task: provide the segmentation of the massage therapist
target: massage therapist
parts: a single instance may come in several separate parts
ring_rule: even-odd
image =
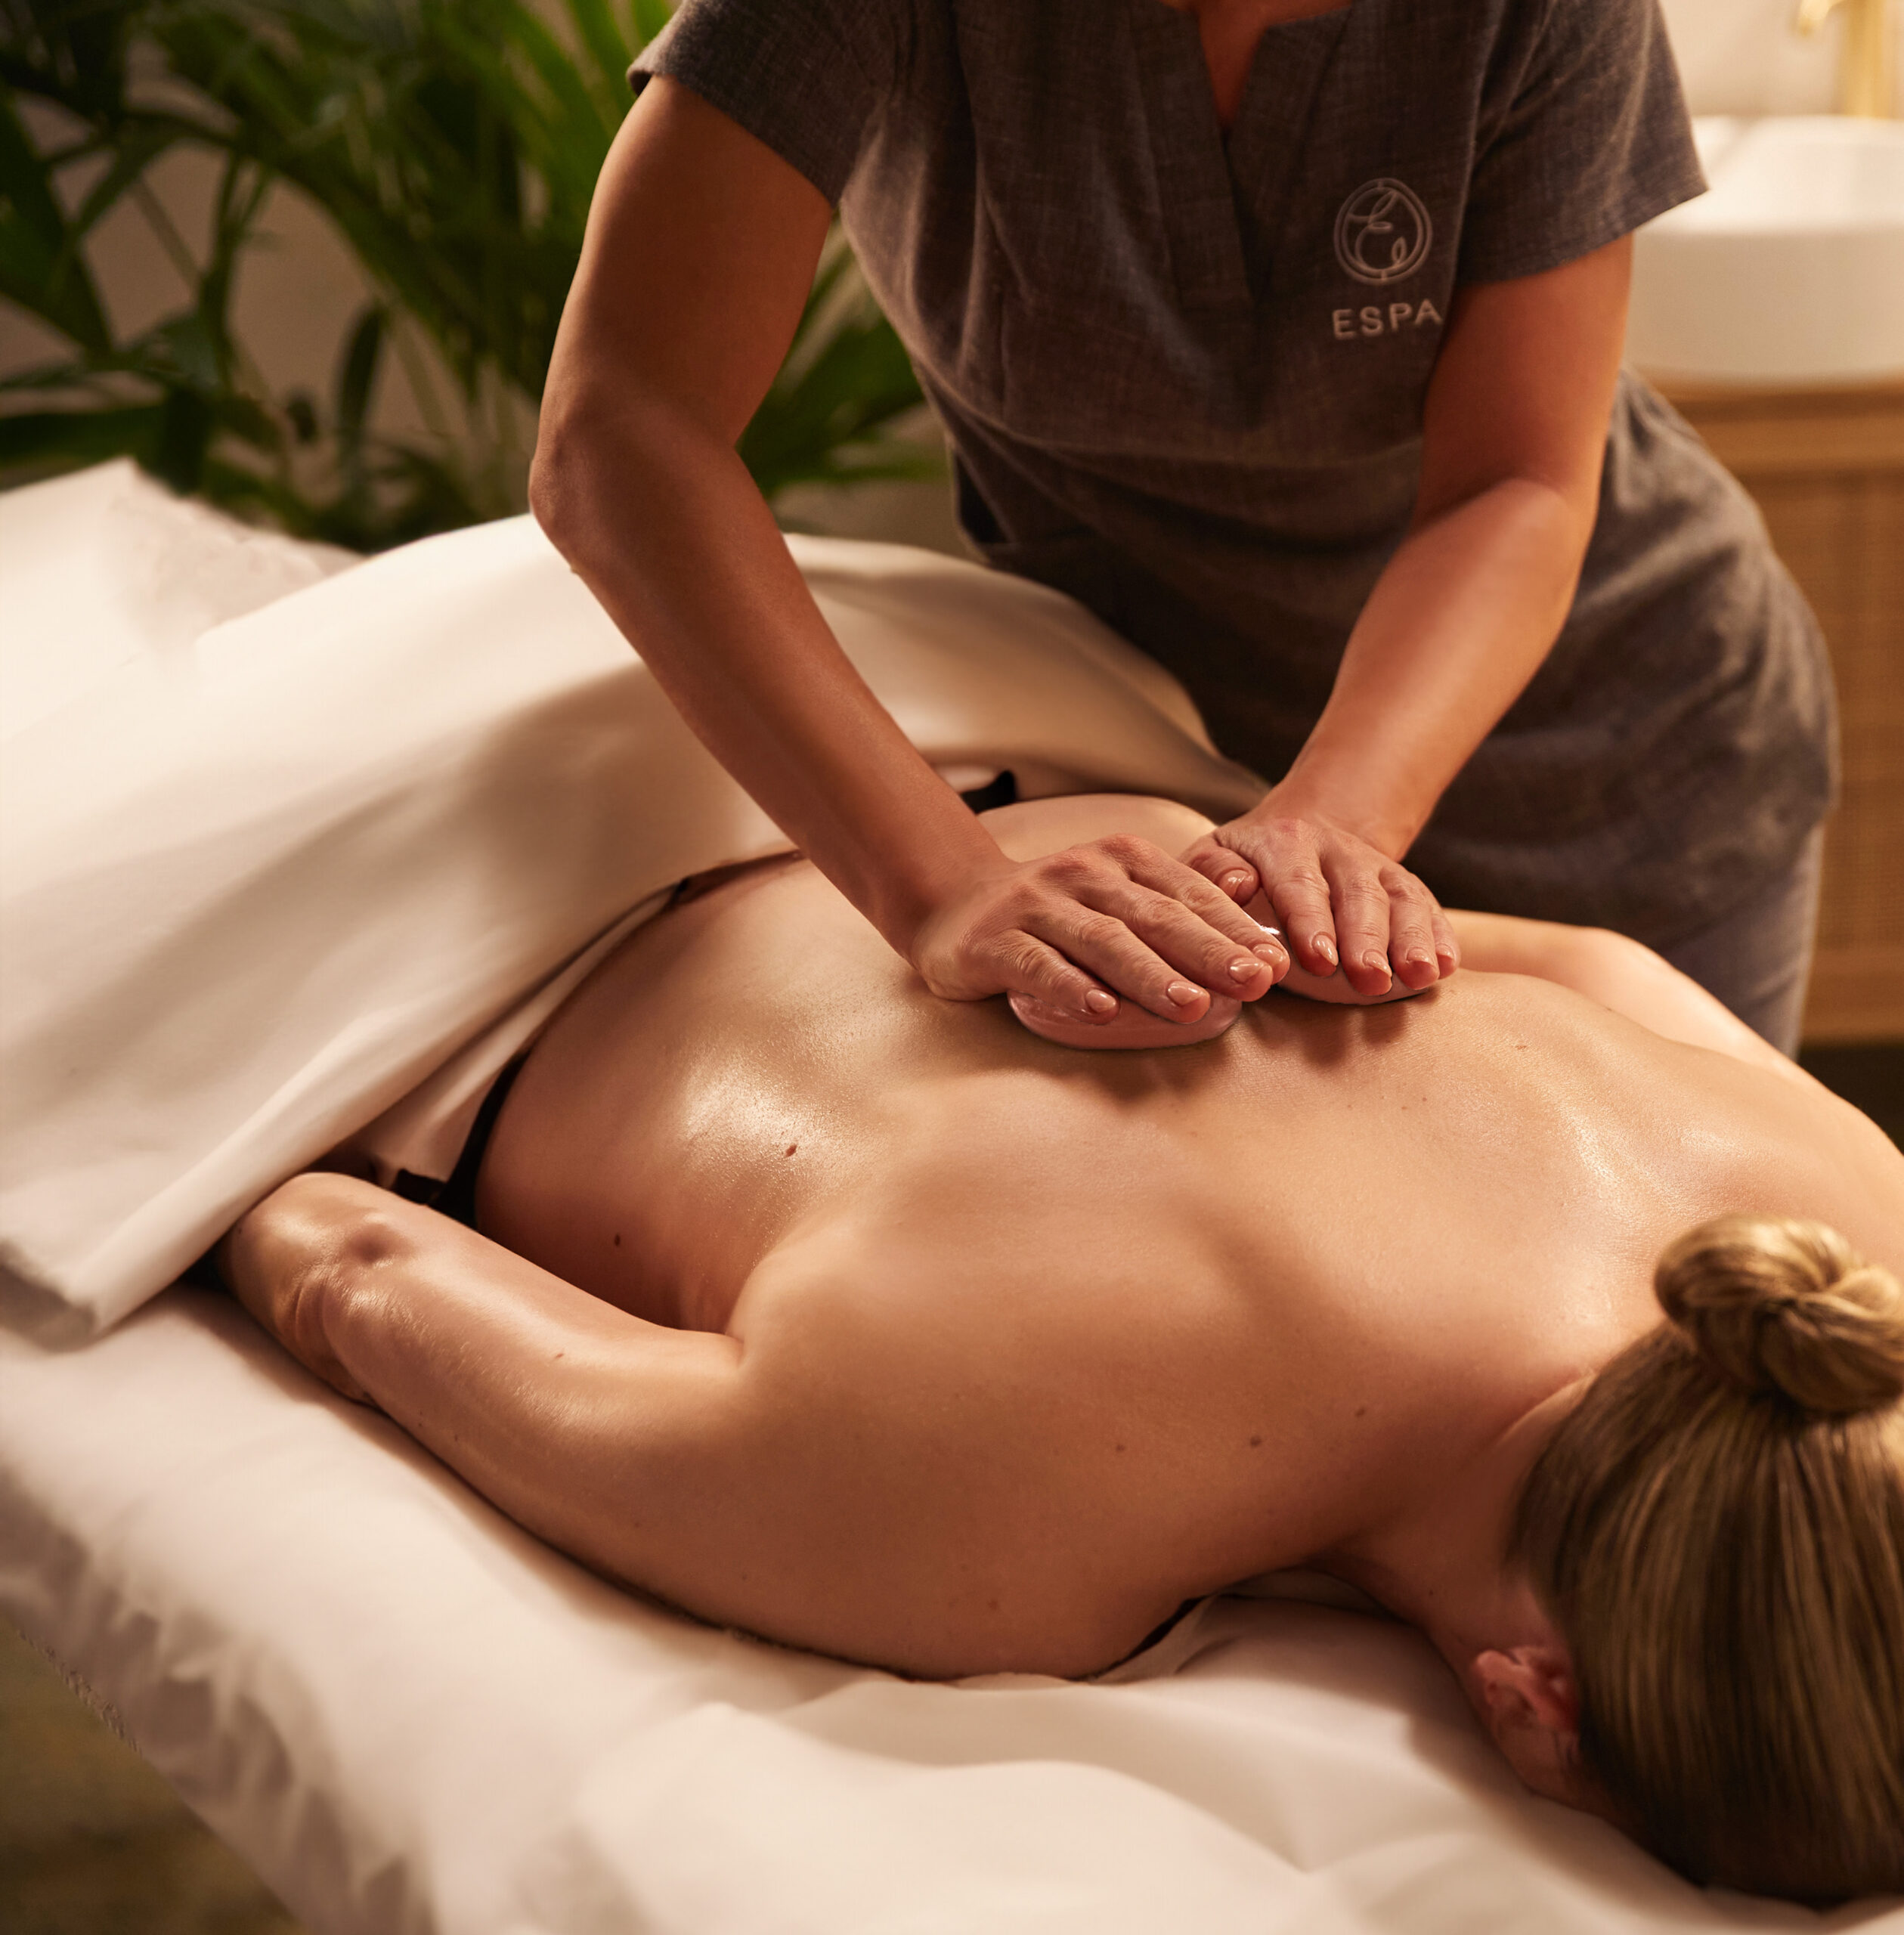
[[[1779,1046],[1795,1044],[1816,908],[1820,824],[1833,785],[1830,680],[1816,630],[1748,501],[1671,410],[1620,365],[1633,229],[1702,186],[1656,0],[687,0],[633,76],[641,93],[603,169],[546,395],[531,491],[536,514],[714,754],[941,995],[969,999],[1011,990],[1077,1017],[1110,1017],[1121,996],[1170,1020],[1200,1018],[1209,992],[1261,994],[1286,961],[1234,903],[1262,884],[1302,967],[1371,992],[1428,986],[1457,964],[1438,902],[1620,929],[1656,946]],[[829,633],[733,447],[778,369],[800,314],[834,204],[951,440],[964,530],[989,562],[1067,592],[1176,674],[1221,751],[1276,780],[1258,807],[1178,857],[1116,840],[1017,865],[902,738]]]

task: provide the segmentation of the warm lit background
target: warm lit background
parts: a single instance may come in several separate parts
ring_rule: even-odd
[[[307,395],[322,407],[334,397],[351,337],[373,298],[370,281],[335,222],[301,190],[280,182],[271,187],[233,277],[231,330],[273,398]],[[1832,110],[1845,16],[1841,9],[1816,36],[1800,36],[1791,26],[1795,0],[1664,0],[1669,26],[1695,114],[1819,114]],[[486,485],[485,509],[519,506],[534,421],[525,398],[488,394],[469,407],[425,333],[396,318],[370,387],[367,423],[372,432],[424,449],[447,448]],[[89,234],[84,246],[116,342],[129,342],[188,303],[193,287],[140,196],[127,196]],[[933,481],[845,489],[793,486],[779,506],[791,522],[958,550],[943,490]],[[184,144],[162,156],[145,178],[187,252],[200,264],[209,257],[220,158]],[[0,299],[0,381],[60,358],[71,347],[12,302]],[[42,144],[72,135],[70,121],[22,98],[29,133]],[[537,0],[537,9],[562,37],[574,39],[562,0]],[[75,169],[60,184],[70,200],[95,183],[98,168]],[[899,426],[935,443],[930,422],[915,416]],[[635,11],[661,17],[666,0],[652,0]],[[0,413],[26,406],[27,398],[0,399]]]
[[[336,217],[382,166],[403,177],[407,116],[435,110],[394,68],[356,95],[358,178],[333,172],[311,191],[240,168],[226,185],[261,193],[255,210],[227,209],[228,287],[218,283],[219,199],[229,152],[187,140],[164,148],[89,227],[83,212],[111,167],[106,156],[47,167],[89,124],[12,85],[27,21],[54,11],[47,0],[0,0],[0,481],[11,481],[132,448],[176,485],[302,531],[364,546],[520,507],[546,345],[598,153],[622,107],[615,48],[583,25],[610,18],[625,51],[665,17],[666,1],[534,0],[555,40],[518,56],[568,48],[581,91],[512,82],[479,45],[450,48],[478,104],[486,85],[513,90],[494,121],[540,178],[525,197],[509,184],[416,190],[413,238],[359,206],[355,246]],[[1666,388],[1760,500],[1776,542],[1821,613],[1846,698],[1847,800],[1834,825],[1807,1062],[1904,1137],[1904,308],[1890,379],[1831,385],[1667,380]],[[40,1661],[0,1624],[0,1926],[8,1935],[290,1935],[289,1918]],[[788,525],[957,550],[935,429],[843,256],[744,451]],[[1839,104],[1845,9],[1810,38],[1791,30],[1794,0],[1664,0],[1670,28],[1695,114],[1827,115]],[[342,100],[363,76],[351,49],[314,44],[292,68],[279,135],[288,141],[330,71]],[[90,278],[64,333],[31,314],[64,234]],[[150,54],[135,61],[128,100],[201,113],[204,104],[153,85]],[[79,110],[101,100],[102,76],[81,66],[66,79]],[[466,286],[432,293],[429,268],[455,262]],[[245,20],[243,0],[206,1],[212,23]],[[438,0],[434,12],[454,41],[460,10]],[[91,407],[89,427],[53,420],[77,404]],[[63,366],[63,383],[22,385],[23,376]],[[387,81],[389,112],[364,111]],[[485,310],[479,281],[500,276]]]

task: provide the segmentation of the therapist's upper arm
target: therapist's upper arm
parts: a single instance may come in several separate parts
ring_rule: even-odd
[[[1464,285],[1457,292],[1425,401],[1423,469],[1416,522],[1422,524],[1496,485],[1515,478],[1548,487],[1562,497],[1580,520],[1582,548],[1596,513],[1607,427],[1624,339],[1632,245],[1628,236],[1557,268],[1508,281]]]
[[[622,124],[598,180],[576,275],[562,316],[543,401],[537,469],[544,471],[568,432],[658,403],[732,444],[747,425],[779,370],[803,311],[832,213],[822,193],[772,150],[679,83],[662,76],[651,81]]]

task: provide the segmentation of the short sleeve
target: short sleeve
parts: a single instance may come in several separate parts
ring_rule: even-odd
[[[1583,256],[1704,190],[1704,182],[1658,0],[1550,0],[1526,8],[1534,29],[1522,45],[1503,47],[1483,102],[1457,271],[1462,282],[1497,281],[1537,273]]]
[[[684,0],[670,23],[633,62],[628,79],[637,94],[650,76],[661,73],[681,83],[770,147],[837,206],[851,175],[868,125],[890,100],[899,82],[907,36],[905,0]]]

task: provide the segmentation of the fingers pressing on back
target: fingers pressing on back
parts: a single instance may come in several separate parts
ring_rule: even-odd
[[[1206,878],[1239,906],[1244,905],[1255,895],[1262,882],[1255,867],[1241,855],[1221,844],[1212,834],[1200,837],[1180,857],[1181,862]]]

